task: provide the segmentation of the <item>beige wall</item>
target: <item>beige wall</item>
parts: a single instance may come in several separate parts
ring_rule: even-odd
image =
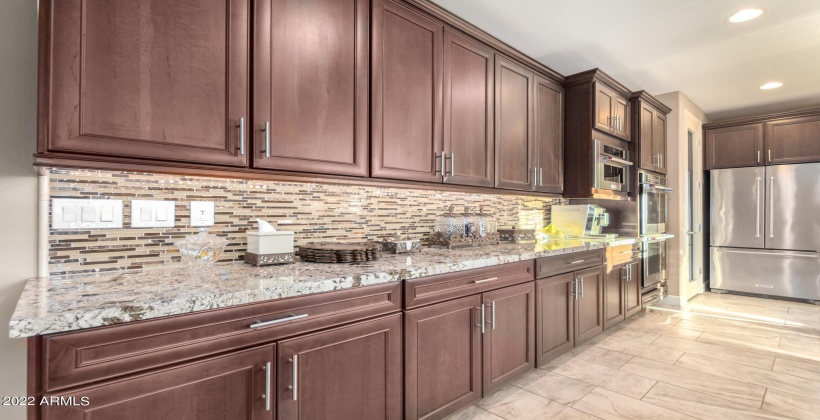
[[[0,294],[0,367],[0,396],[25,396],[26,341],[8,339],[7,325],[23,287],[25,279],[36,275],[37,178],[31,163],[35,149],[36,131],[37,14],[36,0],[1,0],[0,5],[0,128],[0,196],[3,204],[0,208]],[[0,406],[0,418],[7,420],[25,419],[25,410],[21,407]]]
[[[671,298],[670,303],[678,303],[685,306],[688,298],[699,292],[694,284],[689,284],[689,274],[688,263],[689,259],[686,233],[687,227],[686,178],[688,166],[688,153],[687,120],[702,124],[709,122],[709,117],[682,92],[678,91],[655,96],[662,102],[673,109],[667,118],[667,161],[667,174],[669,185],[676,191],[670,198],[668,210],[668,231],[677,236],[669,241],[668,276],[669,294]],[[702,133],[698,133],[698,137],[702,137]],[[696,154],[702,157],[702,152]]]

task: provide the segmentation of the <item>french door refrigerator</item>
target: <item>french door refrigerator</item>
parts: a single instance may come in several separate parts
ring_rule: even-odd
[[[711,170],[710,284],[712,288],[820,301],[820,163]]]

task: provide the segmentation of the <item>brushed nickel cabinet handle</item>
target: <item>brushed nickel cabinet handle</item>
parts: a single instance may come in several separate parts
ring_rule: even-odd
[[[760,150],[757,150],[757,163],[761,163],[760,162],[761,153]]]
[[[298,355],[294,355],[292,359],[287,359],[292,365],[292,385],[286,388],[292,391],[292,400],[297,402],[298,398]]]
[[[537,169],[538,168],[534,167],[532,169],[532,178],[531,183],[534,189],[537,185]]]
[[[308,317],[308,314],[300,314],[274,320],[262,322],[258,322],[250,325],[249,328],[253,329],[257,329],[266,327],[286,322],[290,321],[304,318]]]
[[[768,149],[768,162],[770,163],[772,160],[771,153],[771,149]]]
[[[581,259],[583,260],[578,260],[570,262],[565,262],[565,264],[569,264],[570,265],[582,263],[586,260]]]
[[[480,280],[476,280],[472,282],[475,284],[479,284],[494,281],[499,279],[496,277],[491,277],[493,278],[488,278]]]
[[[266,411],[271,411],[271,393],[272,377],[271,379],[272,371],[272,363],[268,361],[265,365],[266,376],[265,389],[265,403]]]
[[[490,307],[491,311],[489,324],[491,325],[493,330],[496,328],[496,320],[495,316],[496,310],[496,303],[494,300],[490,305]]]
[[[539,186],[543,186],[543,168],[541,167],[540,166],[539,171],[538,182]]]
[[[484,334],[485,332],[485,315],[484,306],[483,302],[480,306],[480,315],[481,333]]]
[[[265,132],[264,139],[264,148],[265,146],[264,153],[266,158],[270,158],[271,156],[271,151],[270,149],[271,145],[270,138],[271,140],[271,135],[270,122],[266,122],[265,124],[265,128],[262,130]]]
[[[239,118],[240,141],[239,148],[240,155],[244,155],[245,153],[245,130],[244,117]]]
[[[454,176],[454,152],[451,152],[450,161],[450,176]]]
[[[584,278],[582,277],[579,278],[580,284],[580,298],[583,298],[584,296]]]

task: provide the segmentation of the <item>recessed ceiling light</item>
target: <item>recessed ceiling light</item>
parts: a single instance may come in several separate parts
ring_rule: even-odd
[[[744,9],[730,16],[728,19],[729,22],[736,23],[745,22],[756,18],[763,14],[763,10],[758,8],[752,8],[750,9]]]
[[[784,85],[780,82],[769,82],[759,87],[761,88],[760,89],[766,90],[778,88]]]

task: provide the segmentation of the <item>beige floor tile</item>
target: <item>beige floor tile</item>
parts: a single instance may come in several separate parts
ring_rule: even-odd
[[[781,340],[781,336],[765,336],[741,334],[722,333],[712,332],[704,332],[698,339],[697,341],[704,342],[709,342],[711,337],[718,335],[726,337],[730,339],[766,346],[777,346]]]
[[[798,396],[773,389],[768,389],[762,408],[765,410],[791,417],[798,419],[813,420],[820,418],[820,400]],[[820,394],[816,397],[820,398]]]
[[[658,338],[660,334],[629,328],[616,328],[611,331],[605,331],[604,334],[623,339],[626,339],[648,344]]]
[[[785,417],[741,404],[726,400],[707,393],[698,392],[659,382],[642,400],[649,403],[705,420],[745,420],[768,419],[781,419]]]
[[[661,362],[671,364],[673,364],[684,352],[668,348],[654,346],[630,340],[626,340],[611,336],[598,343],[596,346],[606,349]]]
[[[815,354],[807,353],[803,346],[791,347],[788,344],[775,346],[761,344],[747,341],[728,336],[718,335],[702,335],[697,341],[702,344],[710,344],[722,348],[722,351],[736,352],[755,353],[763,356],[776,357],[782,357],[812,363],[820,363],[820,354]],[[784,341],[784,335],[781,339],[781,345]],[[708,356],[710,354],[702,354]]]
[[[539,370],[551,371],[561,366],[565,363],[573,359],[575,355],[565,353],[548,362],[544,365],[539,367]]]
[[[616,351],[609,350],[602,347],[593,346],[575,355],[576,358],[616,369],[624,364],[634,356]]]
[[[653,342],[653,346],[665,347],[689,353],[704,355],[718,359],[763,369],[770,369],[774,361],[774,357],[769,355],[760,354],[753,352],[706,343],[698,341],[684,340],[672,337],[663,336]]]
[[[559,403],[512,386],[508,386],[476,403],[479,407],[507,420],[530,420],[553,419],[596,419],[594,417]]]
[[[779,324],[775,325],[770,323],[757,322],[746,320],[736,320],[726,318],[722,319],[718,319],[713,323],[716,325],[736,326],[753,330],[773,332],[777,335],[785,335],[789,334],[794,335],[814,337],[820,337],[820,334],[810,330],[802,330],[797,327],[786,326]]]
[[[679,328],[691,329],[697,331],[728,335],[766,337],[780,337],[781,332],[774,329],[762,328],[756,328],[750,324],[742,325],[726,325],[718,322],[708,323],[703,323],[696,320],[684,320],[675,325]]]
[[[820,382],[779,372],[759,369],[692,354],[686,354],[674,365],[687,369],[734,380],[758,385],[771,389],[776,389],[809,398],[815,398],[820,396]]]
[[[805,312],[789,312],[785,317],[786,321],[797,322],[804,322],[811,325],[815,325],[820,323],[820,312],[807,313]],[[793,311],[796,309],[789,309],[789,311]]]
[[[774,371],[805,378],[820,382],[820,364],[807,363],[779,357],[775,359],[774,365],[772,370]]]
[[[553,371],[562,375],[635,398],[640,398],[654,385],[655,381],[648,378],[630,373],[577,359],[573,359]]]
[[[654,420],[658,419],[669,420],[680,420],[693,419],[693,417],[635,399],[601,388],[596,388],[573,405],[574,408],[605,420],[631,419],[636,420]]]
[[[725,399],[752,407],[759,407],[765,394],[765,387],[751,384],[745,382],[714,375],[682,367],[668,365],[636,357],[623,366],[620,370],[647,377],[662,382],[695,391],[704,392]]]
[[[798,314],[808,315],[815,314],[820,314],[820,306],[814,305],[809,305],[805,304],[800,306],[792,307],[790,306],[788,313],[789,315]]]
[[[571,405],[592,390],[594,386],[588,384],[568,377],[551,372],[540,370],[535,370],[512,382],[512,385],[565,405]]]
[[[504,419],[474,405],[472,405],[448,417],[447,416],[447,420],[504,420]]]

